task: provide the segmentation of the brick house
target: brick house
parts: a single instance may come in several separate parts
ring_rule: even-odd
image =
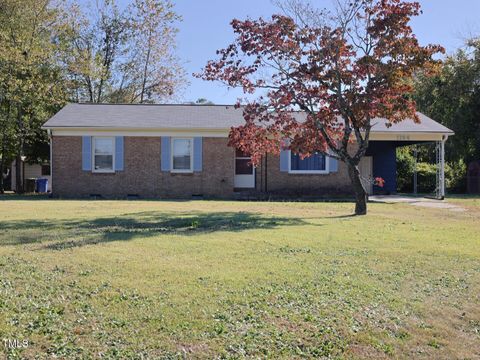
[[[264,157],[258,167],[252,168],[249,156],[227,146],[230,127],[243,124],[242,110],[229,105],[136,105],[106,104],[68,104],[42,126],[50,134],[52,191],[55,196],[70,197],[97,196],[121,198],[129,196],[137,196],[145,198],[189,198],[193,196],[202,196],[206,198],[233,198],[238,191],[247,190],[258,193],[295,195],[301,194],[327,195],[352,193],[346,165],[330,157],[319,154],[303,160],[297,155],[287,150],[281,152],[279,156],[271,154]],[[420,113],[421,125],[408,120],[390,127],[385,127],[385,120],[379,119],[372,131],[369,149],[360,166],[365,179],[380,176],[386,180],[384,191],[392,193],[396,192],[396,147],[423,142],[440,142],[442,146],[452,131]],[[381,190],[367,184],[369,193]]]

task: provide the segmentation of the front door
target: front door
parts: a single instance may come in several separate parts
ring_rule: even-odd
[[[235,158],[235,165],[234,188],[255,188],[255,169],[250,162],[251,162],[251,158],[249,155],[242,152],[236,149]]]
[[[361,177],[362,184],[363,184],[365,189],[370,196],[373,192],[373,158],[370,156],[364,156],[361,160],[359,164],[359,169]]]

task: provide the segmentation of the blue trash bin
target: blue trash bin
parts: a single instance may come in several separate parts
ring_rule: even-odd
[[[48,179],[43,178],[39,178],[37,179],[36,180],[36,189],[35,189],[37,193],[46,193],[48,189]]]

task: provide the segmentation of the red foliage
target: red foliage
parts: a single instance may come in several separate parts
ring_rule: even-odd
[[[384,187],[385,181],[384,179],[380,177],[376,177],[374,180],[374,185],[376,185],[380,187]]]
[[[283,139],[288,139],[289,147],[299,153],[307,155],[315,151],[327,152],[345,161],[353,159],[357,164],[365,150],[374,117],[388,118],[392,124],[409,117],[418,121],[414,102],[409,95],[413,89],[408,81],[416,70],[433,65],[432,55],[442,50],[440,46],[420,46],[409,25],[410,17],[419,15],[420,5],[416,2],[406,2],[398,0],[366,0],[349,4],[356,17],[345,27],[318,27],[298,26],[290,17],[274,14],[269,22],[263,19],[241,21],[236,19],[230,22],[236,35],[235,42],[226,48],[218,51],[219,59],[208,62],[202,73],[197,75],[206,80],[219,80],[232,87],[242,87],[246,94],[263,90],[267,93],[243,107],[245,125],[231,129],[230,144],[251,153],[255,164],[265,152],[279,152]],[[360,146],[357,152],[352,152],[349,145],[354,138]],[[267,76],[259,76],[265,69],[269,72]]]

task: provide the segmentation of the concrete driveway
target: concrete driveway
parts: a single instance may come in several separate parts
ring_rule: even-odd
[[[466,211],[467,210],[457,205],[452,204],[447,201],[449,200],[438,200],[421,197],[408,196],[394,195],[374,195],[369,197],[369,201],[373,202],[384,203],[406,203],[415,206],[443,209],[447,209],[451,211],[460,212]]]

